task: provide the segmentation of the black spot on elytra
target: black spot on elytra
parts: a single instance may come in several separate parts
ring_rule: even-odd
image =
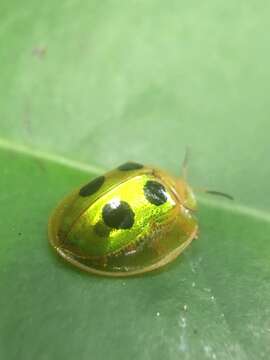
[[[143,168],[143,165],[138,163],[132,162],[128,162],[123,164],[118,167],[118,170],[123,171],[127,171],[139,169]]]
[[[134,222],[134,217],[135,215],[133,211],[128,203],[124,201],[119,201],[121,202],[114,203],[112,202],[105,205],[102,210],[102,215],[104,223],[111,228],[118,229],[129,229],[133,226]]]
[[[165,187],[160,183],[156,181],[150,180],[148,180],[144,186],[144,193],[147,200],[151,203],[158,206],[164,204],[167,200],[167,196]]]
[[[99,237],[103,237],[104,238],[109,236],[111,229],[110,229],[101,221],[100,221],[96,223],[94,227],[94,231]]]
[[[99,176],[81,188],[79,192],[80,196],[81,196],[85,197],[93,194],[100,189],[100,188],[103,184],[105,180],[105,177],[103,176]]]

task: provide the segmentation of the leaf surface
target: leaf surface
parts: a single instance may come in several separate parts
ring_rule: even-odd
[[[270,112],[269,97],[269,3],[235,2],[231,0],[221,4],[213,0],[201,3],[172,1],[168,4],[160,0],[119,2],[111,1],[90,1],[84,4],[78,1],[36,3],[30,0],[22,3],[16,0],[1,5],[0,18],[1,70],[0,93],[0,195],[1,239],[0,262],[0,359],[119,359],[267,359],[270,349],[270,244],[269,151]],[[189,180],[196,187],[205,187],[230,193],[237,199],[234,203],[204,195],[199,196],[200,237],[172,264],[162,271],[145,276],[127,279],[109,279],[85,274],[66,264],[53,253],[47,241],[47,224],[50,213],[63,196],[98,174],[129,160],[153,164],[178,174],[186,145],[190,147]]]

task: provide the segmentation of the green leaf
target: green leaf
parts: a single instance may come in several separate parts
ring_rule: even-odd
[[[93,0],[83,4],[77,0],[65,2],[20,2],[16,0],[1,6],[0,17],[1,72],[0,91],[0,216],[1,220],[0,235],[0,359],[66,359],[202,359],[267,359],[270,349],[270,265],[269,256],[270,208],[269,185],[270,171],[268,156],[270,149],[269,60],[269,24],[270,6],[268,2],[242,4],[231,0],[221,3],[211,0],[201,3],[172,1],[168,3],[160,0],[115,2]],[[62,197],[94,176],[128,160],[150,163],[178,174],[186,145],[191,147],[189,178],[192,185],[227,192],[237,198],[234,203],[204,195],[199,196],[200,237],[174,262],[161,271],[140,277],[121,279],[112,279],[86,274],[67,264],[53,253],[47,240],[47,223],[50,214]]]

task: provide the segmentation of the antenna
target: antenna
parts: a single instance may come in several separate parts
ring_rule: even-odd
[[[184,157],[181,167],[181,173],[184,180],[186,180],[187,179],[188,171],[189,153],[189,147],[187,146],[186,145]]]
[[[232,196],[229,194],[218,191],[210,190],[206,190],[205,192],[209,194],[220,196],[221,196],[233,201],[234,200],[233,196]]]
[[[190,156],[189,146],[186,146],[183,161],[181,167],[181,173],[184,180],[185,181],[187,180],[188,172],[188,164]],[[220,196],[228,199],[232,201],[234,200],[234,197],[229,194],[223,192],[201,188],[198,188],[193,190],[206,193],[213,195]]]
[[[218,196],[222,196],[223,197],[233,201],[234,199],[234,197],[229,194],[223,192],[212,190],[204,189],[200,188],[196,188],[198,189],[195,189],[195,191],[202,192],[209,194]]]

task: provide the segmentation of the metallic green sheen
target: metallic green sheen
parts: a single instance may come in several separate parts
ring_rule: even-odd
[[[53,245],[62,256],[76,265],[86,270],[111,275],[129,275],[151,270],[166,264],[178,255],[182,250],[193,238],[197,231],[197,222],[192,213],[184,204],[184,199],[180,199],[177,192],[177,182],[167,174],[152,168],[145,167],[131,172],[124,172],[117,170],[105,174],[105,180],[102,186],[93,195],[86,197],[80,196],[80,191],[76,191],[62,202],[55,212],[50,223],[50,238]],[[104,207],[109,206],[113,209],[119,207],[121,202],[126,203],[133,215],[131,228],[120,228],[109,226],[104,222],[103,213]],[[150,202],[145,195],[144,188],[148,182],[158,182],[165,191],[166,201],[157,205]],[[188,194],[190,198],[190,187]]]

